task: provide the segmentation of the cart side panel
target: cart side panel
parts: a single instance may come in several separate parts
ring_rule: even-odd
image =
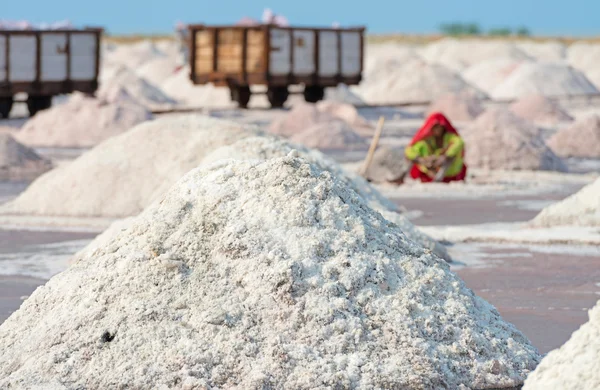
[[[315,62],[315,37],[314,30],[293,30],[293,47],[294,53],[293,57],[294,61],[293,68],[293,74],[297,76],[307,76],[311,75],[316,71]]]
[[[361,32],[349,31],[351,32],[341,32],[341,68],[339,73],[344,77],[355,77],[360,76],[361,72],[362,56],[362,48]]]
[[[67,33],[44,33],[40,34],[41,44],[41,69],[40,81],[63,81],[67,79],[67,49]]]
[[[319,64],[318,68],[319,72],[319,77],[335,77],[338,73],[338,35],[335,31],[323,30],[319,30]]]
[[[290,74],[292,70],[291,57],[291,37],[290,30],[286,29],[272,28],[270,30],[270,44],[269,67],[269,73],[273,76],[286,76]]]
[[[97,57],[99,52],[98,47],[99,36],[95,33],[89,32],[82,32],[80,33],[74,33],[70,34],[70,79],[73,81],[92,81],[97,79]]]
[[[7,36],[5,35],[0,35],[0,82],[6,82],[7,80],[8,75],[7,60]]]
[[[11,82],[32,82],[36,80],[37,66],[37,42],[35,34],[14,34],[9,36],[9,43],[10,47],[9,54],[9,65],[10,69],[9,80]]]
[[[253,74],[266,73],[265,51],[266,43],[266,34],[265,30],[259,29],[249,29],[247,33],[246,66],[246,73]]]
[[[225,74],[233,73],[234,74],[241,74],[243,71],[243,61],[242,57],[243,53],[243,29],[222,29],[218,30],[217,64],[217,72]]]
[[[215,30],[210,30],[197,30],[195,33],[195,61],[194,63],[196,75],[209,75],[213,70],[213,66],[214,38]]]

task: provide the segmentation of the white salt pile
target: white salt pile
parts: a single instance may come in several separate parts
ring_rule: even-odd
[[[154,85],[159,86],[167,79],[175,73],[177,66],[176,58],[169,56],[162,56],[154,59],[142,65],[136,69],[136,74]]]
[[[498,58],[494,57],[477,63],[465,69],[461,74],[464,80],[483,91],[489,95],[493,92],[495,88],[507,79],[509,75],[527,61],[510,58]]]
[[[354,105],[361,105],[365,104],[364,100],[362,99],[356,94],[349,89],[346,85],[341,84],[334,88],[325,88],[325,101],[329,101],[333,102],[344,103]]]
[[[270,132],[281,136],[288,137],[298,134],[310,127],[318,124],[332,122],[339,118],[340,119],[344,119],[339,116],[335,116],[326,106],[320,106],[326,108],[322,110],[318,109],[318,106],[314,104],[300,103],[293,106],[288,113],[273,120],[268,128]]]
[[[315,148],[322,150],[356,150],[365,149],[369,146],[367,140],[355,132],[354,129],[345,122],[339,119],[315,124],[305,129],[301,132],[293,135],[290,140],[308,147]]]
[[[161,195],[182,176],[191,169],[197,167],[205,155],[221,146],[258,132],[252,127],[196,115],[166,116],[141,124],[120,135],[110,138],[66,165],[58,168],[40,177],[14,200],[0,207],[0,212],[6,214],[17,214],[80,217],[123,217],[137,215],[157,197]]]
[[[67,102],[43,111],[29,120],[25,124],[16,135],[19,141],[28,145],[48,147],[88,147],[93,146],[108,138],[122,133],[139,123],[152,119],[152,115],[148,110],[125,94],[118,97],[112,96],[110,102],[104,100],[87,97],[81,94],[76,93],[71,96]]]
[[[600,302],[595,307],[588,311],[590,320],[579,328],[564,345],[546,355],[534,372],[528,376],[522,390],[572,389],[583,390],[595,390],[600,388]]]
[[[460,122],[471,121],[481,114],[484,110],[479,100],[464,94],[447,94],[433,101],[426,111],[426,115],[436,112],[441,112],[452,121]]]
[[[172,96],[179,101],[188,106],[195,107],[223,108],[230,107],[234,107],[235,103],[231,99],[229,88],[221,87],[216,87],[212,84],[200,85],[194,85],[189,77],[189,65],[186,65],[165,80],[161,85],[162,90],[170,96]]]
[[[355,90],[363,100],[372,104],[380,104],[429,101],[450,93],[464,92],[479,97],[485,97],[485,94],[468,84],[457,74],[441,65],[427,63],[420,59],[412,59],[397,66],[390,67],[383,65],[369,76],[364,83],[360,84]]]
[[[97,96],[111,101],[111,96],[115,95],[115,90],[124,90],[135,100],[149,109],[154,109],[167,108],[177,103],[174,99],[167,95],[159,88],[153,85],[146,80],[138,76],[135,72],[128,68],[124,67],[120,67],[104,82],[100,86]]]
[[[585,42],[577,42],[569,46],[567,57],[568,63],[575,68],[583,72],[590,81],[600,90],[600,71],[598,71],[598,64],[600,61],[600,44],[596,44]]]
[[[402,179],[408,168],[408,164],[406,158],[402,150],[393,149],[386,146],[379,146],[376,150],[369,166],[365,173],[365,177],[369,182],[380,183],[395,182]]]
[[[507,109],[489,109],[481,115],[470,125],[462,130],[461,134],[464,139],[466,148],[466,162],[468,166],[486,169],[519,170],[547,170],[566,171],[566,165],[546,145],[540,136],[536,127],[518,117]]]
[[[542,62],[561,62],[567,59],[567,46],[561,42],[555,41],[540,42],[532,41],[517,41],[515,43],[516,47],[528,56],[537,61]]]
[[[165,53],[158,49],[157,45],[148,40],[146,40],[132,44],[119,44],[114,47],[103,60],[108,64],[124,65],[126,68],[135,69],[157,58],[164,57]]]
[[[596,158],[600,158],[600,116],[596,115],[591,115],[575,122],[573,125],[561,129],[554,134],[548,141],[548,146],[558,155],[562,157]]]
[[[329,114],[344,121],[349,125],[357,132],[362,135],[372,136],[374,132],[374,129],[366,119],[360,115],[357,109],[351,104],[340,102],[324,100],[317,103],[315,106],[318,111]]]
[[[470,291],[445,263],[407,240],[399,228],[371,209],[357,194],[327,173],[292,156],[265,161],[227,161],[191,171],[112,242],[94,254],[91,261],[80,261],[36,290],[0,328],[0,387],[52,386],[67,382],[70,387],[103,388],[300,388],[323,387],[366,388],[501,388],[520,385],[540,360],[538,352],[514,326],[503,321],[496,309]]]
[[[554,63],[527,63],[520,66],[505,79],[504,82],[497,86],[491,94],[494,99],[511,99],[534,94],[540,94],[546,96],[561,96],[576,95],[595,94],[600,93],[592,83],[579,71],[567,65]]]
[[[530,223],[532,226],[541,227],[549,227],[566,225],[600,227],[600,178],[586,186],[576,193],[557,203],[551,205],[543,209]]]
[[[0,132],[0,181],[4,181],[15,180],[15,181],[30,180],[53,168],[51,162],[41,157],[33,150],[19,143],[8,132]]]
[[[320,152],[290,143],[282,139],[265,135],[257,137],[248,137],[229,145],[220,148],[205,157],[201,164],[206,165],[221,160],[233,159],[240,160],[265,160],[285,156],[293,150],[301,157],[307,161],[330,173],[348,187],[352,189],[368,202],[369,206],[383,214],[389,220],[397,224],[407,236],[408,238],[434,253],[439,257],[447,261],[452,260],[445,247],[432,238],[419,231],[404,215],[400,214],[397,206],[382,195],[361,177],[354,173],[345,170],[338,164]]]
[[[536,94],[523,97],[509,107],[511,111],[520,117],[528,121],[549,125],[554,125],[558,123],[572,121],[573,119],[558,103],[540,94]]]

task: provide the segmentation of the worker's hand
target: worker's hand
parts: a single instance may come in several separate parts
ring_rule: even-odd
[[[434,163],[434,166],[439,168],[440,167],[444,165],[449,160],[447,156],[443,155],[439,156],[437,156]]]

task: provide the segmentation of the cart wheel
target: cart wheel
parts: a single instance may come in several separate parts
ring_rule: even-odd
[[[270,103],[273,108],[282,108],[288,97],[289,93],[287,87],[269,87],[267,91],[267,96]]]
[[[249,86],[236,86],[234,87],[230,87],[230,94],[232,100],[238,103],[238,108],[247,108],[247,106],[251,97],[251,91]]]
[[[13,104],[13,97],[2,97],[4,98],[0,98],[0,118],[8,118],[12,108]]]
[[[306,102],[313,103],[323,100],[324,96],[324,88],[319,86],[306,86],[304,90],[304,98]]]
[[[34,116],[36,114],[40,111],[50,108],[52,104],[52,96],[29,96],[27,100],[27,105],[30,116]]]

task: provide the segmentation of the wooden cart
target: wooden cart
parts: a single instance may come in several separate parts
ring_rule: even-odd
[[[27,104],[30,115],[34,115],[39,111],[50,107],[53,96],[79,91],[90,95],[97,91],[100,54],[100,39],[103,30],[98,28],[87,28],[79,30],[0,30],[0,118],[8,117],[14,102],[14,96],[19,93],[27,93]]]
[[[190,78],[194,84],[212,83],[217,86],[227,86],[231,92],[231,98],[242,108],[247,107],[251,94],[251,85],[262,85],[267,87],[267,97],[272,107],[282,107],[289,95],[288,86],[302,83],[304,97],[307,102],[316,102],[324,98],[324,87],[334,87],[339,84],[354,85],[360,83],[362,77],[364,48],[364,27],[354,28],[335,28],[281,27],[273,25],[245,26],[218,26],[190,25]]]

